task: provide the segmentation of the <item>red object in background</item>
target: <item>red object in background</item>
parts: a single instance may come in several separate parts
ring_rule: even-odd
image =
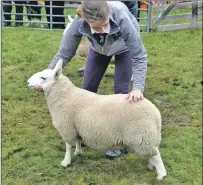
[[[141,2],[140,8],[143,9],[147,9],[148,7],[147,2],[145,3],[146,2]]]

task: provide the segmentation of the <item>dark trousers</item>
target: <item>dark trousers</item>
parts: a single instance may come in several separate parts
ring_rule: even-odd
[[[137,18],[138,23],[139,22],[140,14],[140,10],[139,10],[141,6],[141,1],[137,1],[138,5]]]
[[[92,92],[97,92],[99,85],[104,74],[109,64],[112,57],[113,56],[106,56],[98,53],[91,48],[90,47],[88,56],[86,62],[85,70],[84,71],[83,88]],[[126,94],[129,92],[130,88],[130,83],[132,75],[132,57],[129,51],[125,52],[117,55],[115,55],[115,64],[114,85],[114,93],[117,94]]]
[[[24,1],[14,1],[15,3],[16,11],[16,13],[21,13],[22,14],[23,12],[23,6],[20,6],[16,5],[16,4],[20,4],[20,5],[24,4]],[[16,14],[15,19],[17,21],[23,21],[23,15],[17,15]],[[23,22],[16,22],[16,25],[18,26],[22,26],[23,24]]]
[[[38,6],[38,5],[38,1],[30,1],[27,3],[25,4],[32,5],[37,5],[37,6],[28,6],[26,7],[27,11],[27,14],[39,14],[37,15],[27,15],[29,21],[30,21],[35,18],[41,20],[42,16],[41,15],[41,7]]]
[[[52,8],[52,14],[53,16],[56,15],[63,15],[58,17],[52,17],[52,22],[59,22],[63,24],[54,23],[53,25],[53,28],[64,29],[65,29],[65,23],[64,12],[64,8]],[[63,1],[52,1],[52,5],[55,6],[64,6],[65,2]],[[50,14],[50,7],[48,7],[44,8],[46,9],[46,14]],[[49,22],[48,26],[50,29],[50,16],[47,16],[47,21]],[[50,1],[44,1],[45,3],[45,5],[49,5],[50,6]]]
[[[9,5],[3,5],[3,12],[6,13],[11,13],[12,9],[11,1],[3,1],[3,3],[11,4]],[[11,19],[11,15],[8,15],[4,14],[4,18],[5,20],[9,20],[10,21]],[[4,21],[4,25],[7,26],[11,25],[11,22],[5,22]]]
[[[126,5],[131,13],[137,20],[139,23],[140,11],[141,10],[139,10],[141,2],[139,1],[120,1],[122,2]]]
[[[3,2],[11,5],[4,5],[3,7],[3,11],[6,13],[11,13],[12,9],[12,5],[11,1],[4,1]],[[24,4],[24,1],[15,1],[14,0],[16,9],[16,13],[18,13],[22,14],[23,12],[23,6],[20,6],[16,5],[17,4]],[[16,21],[23,21],[23,15],[16,15],[15,18]],[[5,20],[11,20],[11,15],[4,15]],[[23,25],[23,22],[16,22],[15,25],[18,26],[19,26]],[[11,25],[11,21],[10,23],[8,22],[7,21],[6,25]]]

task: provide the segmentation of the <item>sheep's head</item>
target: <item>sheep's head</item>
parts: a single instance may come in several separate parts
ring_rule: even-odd
[[[28,87],[31,89],[43,89],[44,92],[47,93],[49,92],[51,87],[60,75],[61,75],[62,71],[63,60],[61,58],[57,63],[54,69],[46,69],[40,72],[36,73],[29,78],[28,81]]]

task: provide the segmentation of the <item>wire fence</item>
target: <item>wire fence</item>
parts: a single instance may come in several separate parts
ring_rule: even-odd
[[[57,6],[56,4],[60,1],[15,1],[1,1],[2,13],[2,21],[1,26],[8,26],[12,27],[17,26],[24,26],[28,28],[32,27],[40,29],[48,30],[59,29],[64,29],[68,22],[68,15],[74,18],[75,14],[75,9],[77,9],[80,4],[79,3],[75,4],[70,4],[69,2],[61,1],[63,3]],[[146,16],[139,17],[141,30],[148,32],[150,31],[151,17],[151,12],[152,6],[151,1],[146,1],[147,8],[138,8],[137,6],[137,11],[141,11]],[[35,2],[35,4],[31,4],[28,2]]]

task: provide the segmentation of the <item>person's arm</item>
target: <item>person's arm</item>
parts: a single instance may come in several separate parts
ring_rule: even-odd
[[[142,92],[144,91],[145,79],[147,67],[147,54],[144,46],[141,40],[140,35],[140,34],[133,24],[131,20],[127,16],[125,17],[124,17],[120,23],[120,29],[121,35],[123,38],[126,44],[132,55],[133,63],[133,89],[135,90],[139,90]],[[138,25],[137,25],[138,27],[140,26]]]
[[[48,68],[53,69],[58,61],[60,59],[62,59],[64,61],[63,65],[63,69],[66,65],[72,58],[75,54],[81,40],[82,36],[83,35],[79,33],[80,20],[81,19],[76,16],[71,24],[69,28],[66,32],[60,44],[59,50],[58,51],[49,65]]]

